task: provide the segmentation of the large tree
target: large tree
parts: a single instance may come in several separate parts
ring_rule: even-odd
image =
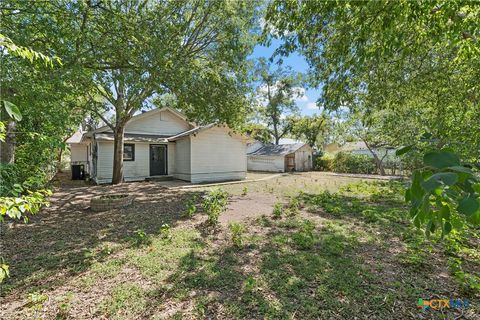
[[[287,117],[298,113],[298,107],[295,100],[303,94],[303,90],[300,86],[301,82],[301,76],[290,68],[284,68],[280,66],[274,68],[273,64],[265,59],[260,59],[257,64],[256,68],[257,78],[259,84],[257,90],[257,100],[259,104],[258,114],[261,121],[266,124],[271,135],[274,139],[274,143],[278,145],[281,138],[288,134],[291,130],[291,122]]]
[[[306,116],[300,117],[294,117],[290,118],[292,125],[291,133],[295,138],[300,139],[305,141],[313,148],[320,149],[327,140],[328,138],[328,133],[330,125],[330,121],[328,115],[323,113],[319,115]]]
[[[276,52],[282,55],[297,50],[306,57],[310,67],[311,85],[322,86],[321,104],[328,109],[355,108],[366,114],[386,109],[410,115],[411,121],[420,125],[419,130],[432,133],[440,145],[452,147],[468,159],[478,159],[478,149],[480,145],[480,135],[478,81],[480,74],[480,5],[458,1],[371,1],[367,2],[349,1],[298,1],[276,0],[269,5],[266,22],[266,35],[283,39],[283,44]],[[375,99],[375,103],[363,103]],[[416,121],[416,117],[422,117],[422,121]]]
[[[167,93],[175,96],[179,107],[196,122],[219,121],[233,125],[241,121],[245,107],[246,74],[249,66],[245,59],[253,48],[256,22],[257,7],[255,1],[241,2],[236,1],[226,2],[204,0],[180,1],[156,1],[142,0],[98,1],[94,0],[69,2],[60,1],[40,2],[10,1],[5,5],[13,17],[8,25],[12,28],[56,30],[56,37],[44,40],[40,34],[37,41],[50,43],[55,55],[60,56],[64,62],[64,70],[80,70],[74,85],[82,87],[91,100],[85,105],[105,121],[114,134],[113,184],[123,181],[123,146],[125,125],[142,107],[148,107],[151,97]]]

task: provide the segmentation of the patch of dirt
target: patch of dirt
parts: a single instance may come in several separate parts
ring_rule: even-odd
[[[232,222],[241,222],[247,219],[255,218],[264,215],[271,215],[273,206],[277,202],[281,200],[274,195],[270,194],[254,193],[250,193],[244,196],[231,196],[226,210],[219,218],[220,223],[227,225]]]

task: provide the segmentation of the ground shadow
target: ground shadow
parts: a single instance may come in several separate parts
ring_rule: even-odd
[[[172,191],[154,182],[139,182],[137,183],[127,183],[117,186],[105,185],[99,186],[80,184],[62,185],[51,198],[51,206],[42,210],[39,214],[30,218],[28,223],[10,221],[2,226],[1,242],[5,244],[2,254],[11,267],[10,277],[2,285],[2,295],[4,296],[15,290],[17,294],[58,285],[73,275],[87,270],[92,263],[102,259],[102,244],[108,243],[130,245],[129,240],[137,229],[152,235],[158,234],[162,224],[167,223],[173,227],[184,218],[185,202],[199,192],[191,191]],[[135,197],[134,204],[126,208],[94,213],[89,207],[91,196],[117,192],[128,193]]]

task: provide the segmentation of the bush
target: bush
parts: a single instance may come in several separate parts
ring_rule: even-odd
[[[319,171],[333,171],[333,157],[329,155],[325,155],[321,157],[315,157],[313,161],[314,162],[313,164],[314,170]]]
[[[333,172],[347,173],[372,174],[376,172],[376,167],[373,159],[366,155],[359,155],[346,152],[338,152],[333,161]]]

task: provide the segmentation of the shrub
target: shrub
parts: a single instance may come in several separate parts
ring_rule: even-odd
[[[245,196],[247,195],[248,191],[248,190],[247,186],[244,186],[242,190],[242,195]]]
[[[281,218],[283,211],[283,204],[279,202],[278,202],[274,204],[273,210],[273,214],[274,218],[278,219]]]
[[[346,152],[338,152],[333,161],[332,167],[334,172],[345,173],[350,173],[371,174],[376,172],[376,167],[373,159],[366,155],[359,155]]]
[[[315,171],[333,171],[333,163],[334,159],[332,156],[328,155],[325,155],[321,157],[315,157],[314,160],[313,166]]]
[[[225,190],[219,189],[213,189],[207,193],[204,199],[202,206],[203,210],[207,214],[208,218],[208,222],[212,225],[217,225],[219,216],[225,209],[227,204],[228,194]]]
[[[234,245],[239,248],[243,245],[243,235],[246,228],[247,227],[243,224],[239,223],[230,223],[229,227],[231,234],[231,238]]]

